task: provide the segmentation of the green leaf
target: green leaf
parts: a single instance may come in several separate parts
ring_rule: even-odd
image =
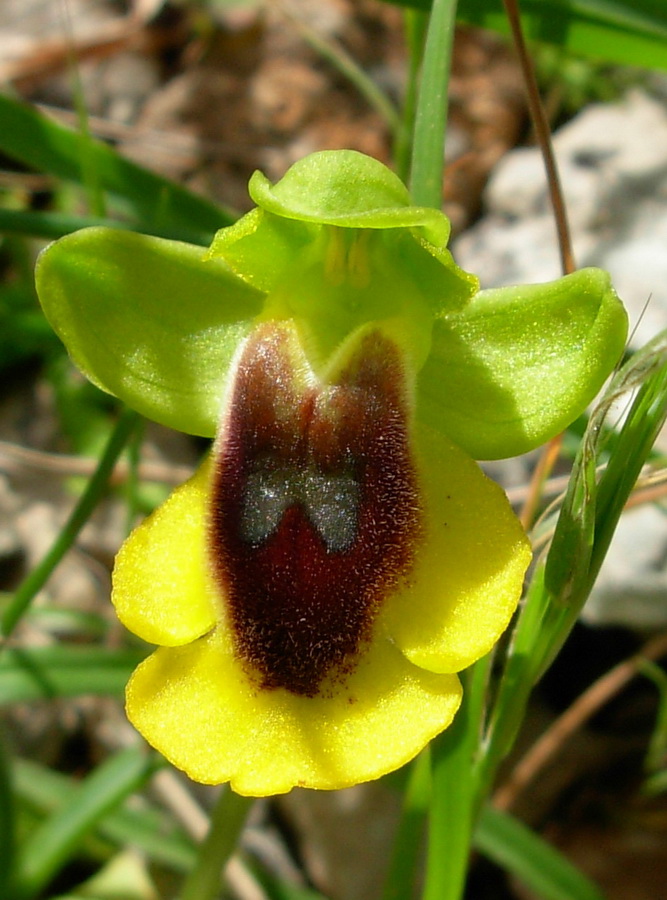
[[[39,258],[36,274],[37,291],[48,320],[67,347],[76,365],[99,387],[121,398],[137,411],[161,423],[192,434],[211,436],[217,431],[227,370],[237,345],[262,307],[263,295],[236,277],[225,263],[217,259],[203,261],[204,250],[193,246],[110,229],[94,228],[75,233],[48,247]]]
[[[524,32],[529,39],[565,47],[571,52],[604,61],[653,68],[667,69],[667,9],[662,0],[567,0],[520,0],[521,15]],[[459,0],[459,18],[467,22],[508,34],[509,28],[501,0]],[[430,9],[431,0],[387,0],[393,4],[420,9]]]
[[[50,817],[23,843],[17,862],[16,873],[17,896],[22,900],[34,897],[40,893],[75,851],[87,833],[110,811],[131,793],[145,783],[155,770],[155,758],[147,756],[144,749],[131,748],[119,752],[105,761],[70,794],[69,802]]]
[[[572,422],[592,400],[623,351],[627,330],[627,314],[612,288],[607,273],[594,269],[584,269],[551,283],[481,291],[461,312],[439,318],[434,327],[432,352],[418,379],[418,414],[433,427],[444,432],[478,460],[518,455],[544,442]]]
[[[426,31],[414,126],[410,190],[414,203],[440,209],[442,204],[443,181],[448,103],[448,91],[455,31],[457,0],[434,0]]]
[[[592,414],[573,468],[573,485],[568,490],[547,559],[545,571],[545,585],[550,601],[544,616],[541,640],[534,648],[533,658],[542,662],[542,671],[549,665],[564,642],[593,586],[628,498],[667,417],[667,332],[662,332],[631,358],[616,374]],[[609,458],[596,486],[594,476],[601,461],[603,423],[622,398],[638,387],[639,388],[616,439],[610,443]],[[584,479],[587,485],[584,498],[588,500],[589,509],[582,508],[576,487]],[[591,513],[595,518],[591,529]]]
[[[190,228],[176,225],[154,226],[147,222],[126,222],[113,219],[59,212],[48,212],[28,210],[0,209],[0,233],[17,234],[49,239],[57,239],[78,230],[90,227],[105,226],[121,230],[137,231],[151,235],[168,239],[184,241],[205,246],[210,242],[210,233],[206,231],[199,231],[194,227]]]
[[[64,128],[27,106],[0,94],[0,151],[35,170],[57,176],[66,180],[81,183],[85,180],[86,166],[93,168],[102,188],[127,201],[144,230],[175,228],[184,229],[189,233],[199,233],[203,243],[208,243],[212,234],[223,225],[231,223],[232,219],[227,213],[209,201],[123,158],[110,147]]]
[[[62,644],[29,649],[7,649],[0,656],[0,705],[84,694],[121,696],[131,672],[146,655],[146,651],[134,650],[110,650],[99,647],[87,647]]]
[[[483,812],[475,836],[474,843],[481,852],[514,875],[543,900],[604,900],[604,896],[596,886],[554,847],[545,841],[529,828],[510,815],[487,806]]]
[[[190,870],[195,860],[196,852],[193,841],[177,826],[173,826],[165,817],[163,810],[148,805],[147,800],[140,806],[129,804],[108,814],[99,822],[98,831],[106,839],[121,848],[130,844],[151,859],[182,873]],[[16,795],[24,802],[44,813],[53,813],[66,806],[78,784],[74,778],[51,770],[32,761],[17,759],[14,765],[15,787]]]

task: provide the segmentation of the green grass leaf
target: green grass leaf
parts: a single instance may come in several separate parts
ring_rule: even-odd
[[[88,482],[84,491],[61,531],[44,557],[26,577],[16,590],[12,599],[2,614],[0,625],[3,637],[8,638],[23,616],[36,595],[46,582],[64,555],[74,542],[81,529],[88,520],[108,485],[108,481],[117,460],[138,422],[138,415],[130,410],[124,410],[120,415],[110,434],[95,471]]]
[[[101,188],[126,202],[142,230],[150,231],[176,228],[198,233],[203,244],[209,243],[217,229],[232,222],[234,217],[206,199],[125,159],[109,146],[76,133],[50,120],[33,109],[0,94],[0,151],[15,160],[37,171],[83,185],[88,168],[93,167]]]
[[[560,852],[525,825],[507,813],[488,807],[483,812],[475,836],[474,842],[478,850],[518,878],[524,885],[536,893],[543,900],[604,900],[604,896],[596,885],[567,860]]]
[[[76,850],[87,833],[128,796],[145,783],[155,770],[155,758],[147,755],[143,748],[131,748],[117,753],[99,766],[70,794],[68,803],[51,816],[24,842],[18,855],[15,876],[15,893],[19,900],[30,900],[43,890]]]
[[[667,69],[667,7],[662,0],[521,0],[522,22],[527,39],[562,46],[571,52],[604,61],[650,68]],[[501,0],[459,0],[459,18],[464,21],[507,34],[509,29]],[[432,0],[387,0],[393,4],[424,10],[430,8]]]
[[[139,850],[152,860],[181,873],[189,871],[194,864],[196,853],[194,842],[178,827],[171,825],[162,811],[145,803],[140,806],[123,807],[109,813],[99,822],[97,830],[102,837],[120,848],[131,845]],[[65,807],[77,786],[76,780],[66,775],[51,770],[32,761],[17,759],[13,765],[16,796],[19,800],[43,813],[52,814]]]
[[[59,238],[82,229],[95,226],[105,226],[120,230],[125,230],[205,246],[210,242],[211,233],[176,225],[154,226],[144,221],[129,222],[108,218],[58,212],[48,212],[0,208],[0,233],[23,235],[50,240]]]
[[[61,644],[30,649],[7,649],[0,657],[0,705],[63,697],[86,695],[106,695],[121,696],[127,681],[134,668],[146,655],[145,651],[125,649],[119,650]]]

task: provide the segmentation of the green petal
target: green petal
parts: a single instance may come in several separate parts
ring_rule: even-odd
[[[190,642],[213,628],[219,615],[215,589],[210,576],[206,556],[206,517],[211,465],[207,462],[184,484],[177,488],[159,508],[131,533],[117,555],[114,568],[112,598],[118,617],[128,629],[148,642],[170,646]]]
[[[411,206],[408,191],[398,177],[380,162],[359,152],[348,150],[314,152],[294,164],[280,181],[273,186],[261,172],[255,172],[249,183],[249,193],[257,205],[277,215],[306,222],[357,228],[380,228],[419,227],[427,239],[437,246],[445,246],[450,232],[449,222],[442,212],[434,209]]]
[[[627,316],[610,283],[608,273],[595,269],[584,269],[551,283],[482,291],[460,312],[435,320],[431,355],[420,373],[418,387],[418,414],[425,421],[454,440],[477,459],[500,458],[519,454],[539,445],[562,430],[580,414],[597,393],[623,351],[627,332]]]
[[[266,292],[271,290],[283,271],[294,262],[303,248],[314,240],[318,233],[317,227],[309,224],[276,216],[264,210],[256,208],[241,218],[234,225],[220,229],[206,255],[206,259],[222,259],[228,264],[232,271],[253,287]]]
[[[107,228],[92,228],[73,233],[48,247],[40,256],[36,276],[39,298],[49,321],[67,347],[76,365],[98,386],[115,395],[151,419],[189,433],[211,436],[216,432],[224,388],[224,378],[236,346],[262,308],[264,296],[238,278],[220,260],[203,261],[203,248]]]
[[[502,490],[482,473],[477,464],[457,446],[427,427],[417,427],[413,441],[423,509],[423,539],[406,586],[390,599],[384,615],[385,627],[398,646],[413,663],[436,672],[456,672],[465,668],[490,650],[507,626],[520,598],[525,571],[531,559],[529,543]]]
[[[461,690],[457,676],[433,674],[410,664],[389,640],[376,638],[344,684],[334,682],[327,693],[313,698],[293,695],[282,689],[261,689],[248,678],[235,655],[228,635],[221,627],[210,636],[182,648],[161,648],[138,667],[127,688],[128,718],[152,745],[196,781],[211,783],[229,782],[240,795],[261,796],[283,793],[295,786],[323,789],[341,788],[379,777],[411,760],[430,740],[450,723],[460,702]]]

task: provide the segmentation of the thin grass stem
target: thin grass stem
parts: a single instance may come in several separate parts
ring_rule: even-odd
[[[576,269],[566,208],[554,153],[549,124],[539,91],[533,63],[527,48],[521,24],[518,0],[503,0],[512,35],[522,72],[531,119],[546,169],[549,192],[554,213],[563,273],[568,274]]]
[[[109,438],[96,470],[63,528],[50,549],[42,560],[23,581],[15,593],[12,601],[4,613],[1,622],[2,648],[19,622],[35,596],[46,582],[55,568],[74,542],[81,529],[86,523],[106,489],[115,464],[130,438],[139,420],[138,413],[126,409],[121,414]]]

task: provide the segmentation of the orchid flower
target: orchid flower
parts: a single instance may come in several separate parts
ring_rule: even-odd
[[[477,279],[456,266],[446,248],[450,225],[441,211],[413,206],[402,182],[378,161],[349,150],[315,153],[296,163],[275,186],[257,172],[248,187],[256,208],[216,236],[210,250],[102,227],[68,235],[43,252],[36,280],[44,311],[78,366],[93,382],[150,418],[185,432],[216,438],[201,468],[130,535],[116,559],[112,598],[123,624],[157,649],[137,668],[127,688],[127,715],[149,742],[196,781],[230,784],[239,793],[255,796],[284,792],[296,785],[330,790],[373,779],[406,763],[451,722],[462,698],[458,673],[491,650],[515,611],[531,554],[528,541],[504,494],[473,461],[521,454],[554,436],[585,409],[619,358],[626,338],[626,315],[604,272],[590,268],[547,284],[480,291]]]

